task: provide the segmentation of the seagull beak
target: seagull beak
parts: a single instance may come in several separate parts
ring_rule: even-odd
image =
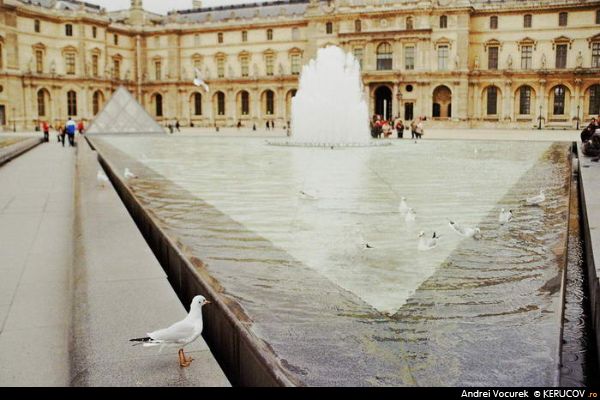
[[[206,300],[205,300],[204,304],[210,304],[213,302]]]

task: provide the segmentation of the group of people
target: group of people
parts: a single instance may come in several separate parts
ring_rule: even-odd
[[[600,120],[597,118],[592,118],[589,124],[582,131],[580,136],[583,144],[582,151],[585,155],[590,156],[597,157],[591,160],[596,162],[600,160]]]
[[[82,135],[85,129],[83,121],[76,122],[69,117],[64,125],[61,123],[56,126],[57,136],[57,142],[62,144],[64,148],[65,144],[65,137],[67,137],[71,147],[75,147],[75,134],[77,130]],[[52,126],[46,121],[42,121],[41,126],[44,137],[44,141],[49,142],[49,133]]]
[[[395,119],[386,120],[380,115],[374,114],[370,122],[371,136],[374,138],[382,138],[380,137],[388,138],[392,136],[394,129],[398,139],[402,139],[404,135],[404,130],[410,129],[412,139],[421,139],[424,133],[424,121],[426,121],[426,116],[420,116],[415,119],[408,125],[404,125],[403,121],[399,116]]]

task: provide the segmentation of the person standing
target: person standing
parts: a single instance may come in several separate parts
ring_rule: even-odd
[[[417,137],[416,131],[417,129],[417,125],[419,121],[419,118],[416,118],[416,119],[412,121],[410,125],[411,133],[411,138],[414,139]]]
[[[420,139],[421,139],[424,133],[424,122],[426,118],[425,117],[421,117],[420,116],[419,121],[417,124],[416,130],[417,138]]]
[[[180,123],[177,119],[176,121],[175,128],[176,128],[179,133],[180,131]]]
[[[59,124],[58,129],[58,141],[62,144],[63,148],[65,144],[65,140],[66,130],[64,126],[65,125]]]
[[[84,125],[83,120],[80,120],[77,125],[77,129],[79,133],[79,134],[83,134],[84,130]]]
[[[44,140],[45,142],[49,142],[49,129],[50,129],[49,125],[47,121],[44,121],[42,124],[42,128],[44,136]]]
[[[74,121],[69,117],[65,127],[66,133],[68,136],[69,143],[71,147],[75,147],[74,137],[76,129],[76,125]],[[63,140],[63,146],[64,144],[64,138]]]
[[[403,138],[403,134],[404,128],[403,121],[398,117],[394,122],[395,127],[396,131],[398,140],[399,139]]]

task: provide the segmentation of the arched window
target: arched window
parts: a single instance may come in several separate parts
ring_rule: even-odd
[[[531,14],[527,14],[525,15],[524,16],[524,21],[523,26],[526,28],[531,28],[532,26],[532,16]]]
[[[333,32],[333,26],[332,22],[327,22],[326,25],[326,34],[332,34]]]
[[[225,94],[222,92],[217,92],[217,114],[220,115],[225,115]]]
[[[439,26],[441,28],[447,28],[447,17],[446,15],[442,15],[441,17],[440,15]]]
[[[553,89],[554,94],[553,107],[553,115],[564,115],[565,111],[565,86],[559,85]]]
[[[71,116],[76,116],[77,114],[77,97],[76,92],[71,90],[67,92],[67,107],[68,115]]]
[[[100,110],[100,105],[101,97],[102,95],[100,91],[96,91],[93,95],[93,115],[97,115]]]
[[[272,29],[268,29],[267,32],[267,40],[269,41],[273,40],[273,31]]]
[[[497,87],[493,86],[491,86],[487,88],[487,115],[497,115],[497,109],[498,91]]]
[[[194,93],[194,115],[199,116],[197,115],[202,115],[202,95],[199,93]]]
[[[37,93],[37,100],[38,116],[44,116],[46,115],[45,110],[45,93],[43,89],[40,89]]]
[[[522,86],[519,90],[519,115],[527,115],[531,114],[531,87],[527,86]]]
[[[273,115],[274,113],[274,92],[270,90],[267,90],[265,94],[265,111],[267,115]]]
[[[249,93],[246,91],[242,91],[241,94],[240,98],[241,102],[240,107],[241,105],[241,114],[244,115],[248,115],[249,113]]]
[[[392,48],[390,44],[386,42],[379,44],[376,51],[377,53],[377,70],[392,70],[392,58],[393,54],[392,52]]]
[[[362,30],[362,24],[361,20],[355,20],[354,22],[355,32],[361,32]]]
[[[406,28],[407,30],[411,30],[414,29],[413,21],[412,17],[407,17],[406,20]]]
[[[163,115],[163,106],[162,101],[163,99],[161,94],[156,94],[155,97],[155,113],[157,117],[162,117]]]
[[[592,115],[599,115],[600,113],[600,86],[599,84],[595,84],[589,88],[589,114]]]

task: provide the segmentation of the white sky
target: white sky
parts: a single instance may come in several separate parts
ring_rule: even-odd
[[[146,10],[158,13],[165,14],[169,11],[176,9],[188,9],[192,8],[192,0],[143,0],[143,5]],[[111,11],[129,8],[131,1],[129,0],[85,0],[86,2],[99,5],[106,8],[109,11]],[[248,3],[266,1],[264,0],[203,0],[203,7]]]

